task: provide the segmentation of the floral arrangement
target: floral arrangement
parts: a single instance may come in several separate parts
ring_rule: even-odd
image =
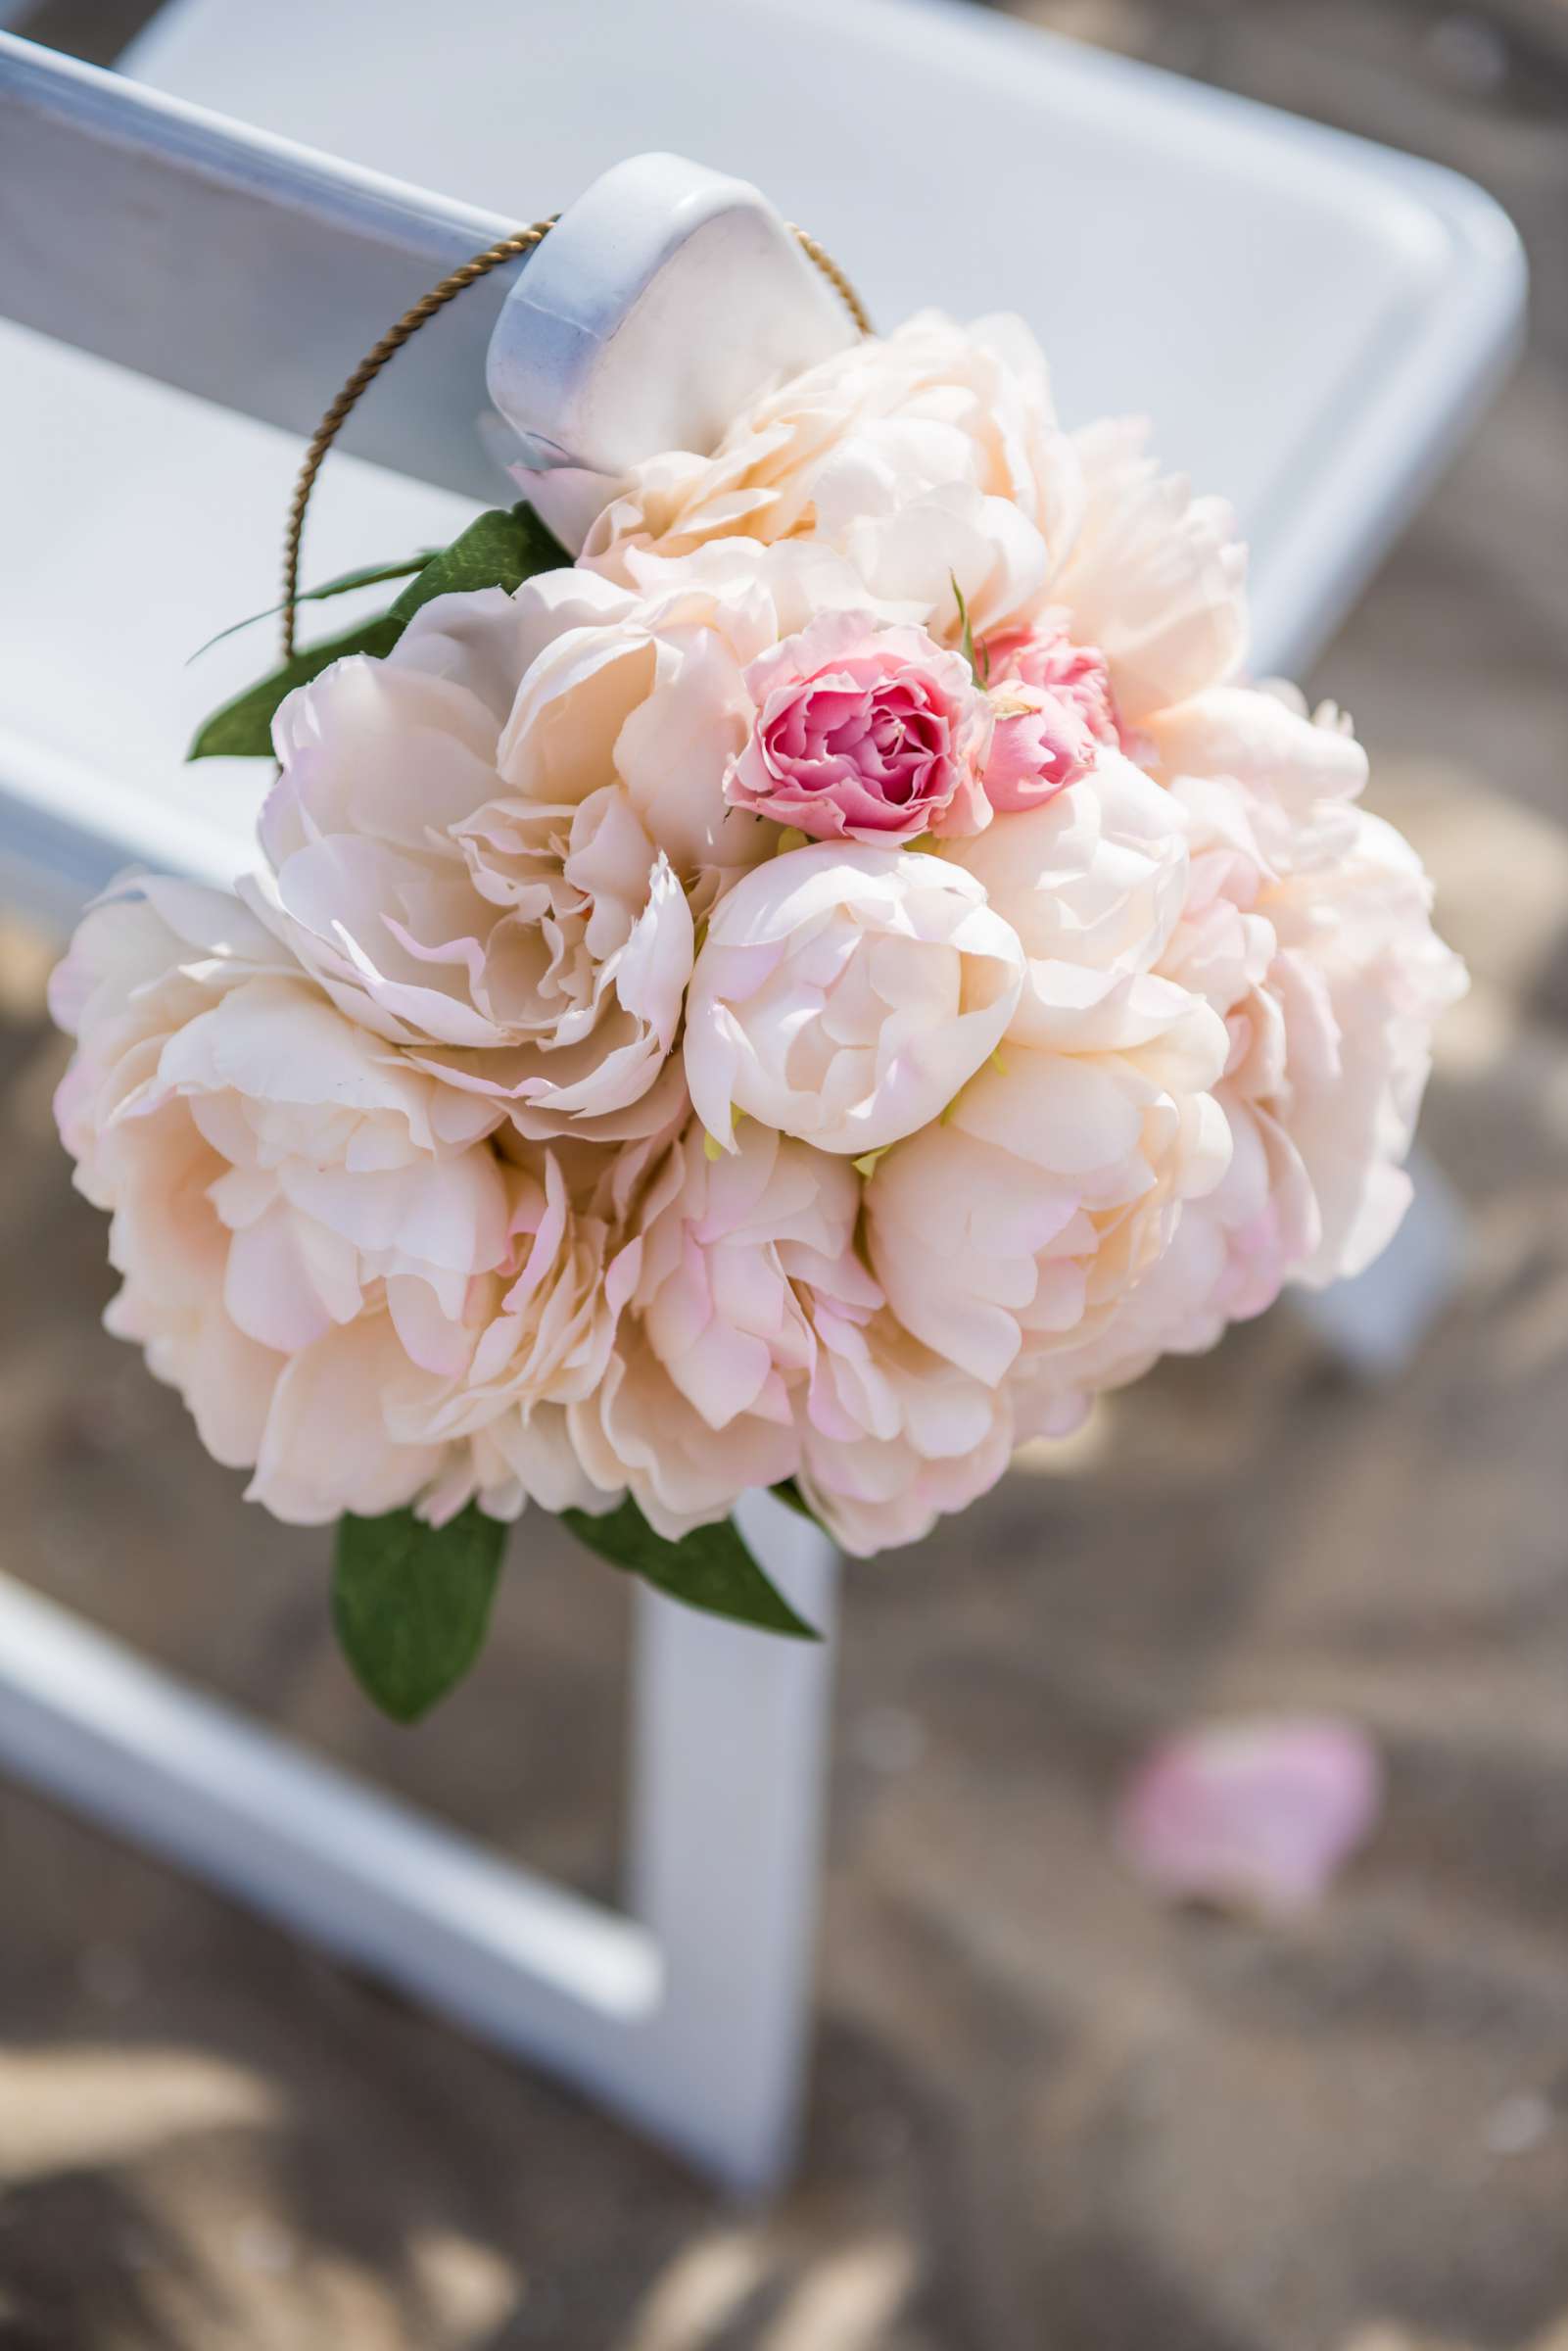
[[[1367,760],[1339,712],[1245,682],[1244,558],[1226,506],[1160,474],[1135,424],[1058,425],[1040,354],[1019,322],[926,316],[825,361],[739,414],[713,455],[664,454],[617,486],[573,561],[525,507],[485,516],[449,551],[419,561],[389,613],[303,655],[210,721],[194,751],[276,753],[257,870],[228,893],[162,878],[127,880],[89,911],[54,983],[54,1014],[77,1040],[58,1113],[81,1189],[108,1212],[121,1288],[107,1318],[185,1398],[205,1445],[281,1520],[340,1524],[337,1619],[367,1685],[397,1713],[421,1712],[477,1650],[507,1526],[531,1504],[563,1515],[590,1546],[703,1607],[804,1633],[730,1522],[747,1488],[779,1489],[857,1556],[911,1542],[993,1485],[1019,1442],[1070,1432],[1097,1394],[1265,1309],[1288,1280],[1317,1285],[1365,1267],[1399,1223],[1434,1018],[1463,985],[1410,847],[1359,802]]]

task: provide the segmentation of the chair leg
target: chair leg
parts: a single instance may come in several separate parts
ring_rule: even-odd
[[[659,2042],[648,2045],[649,2088],[661,2103],[685,2097],[700,2104],[704,2159],[739,2186],[761,2190],[782,2178],[793,2148],[810,2018],[823,1814],[826,1790],[837,1554],[819,1528],[767,1495],[750,1495],[737,1513],[746,1539],[773,1579],[825,1639],[814,1645],[753,1632],[674,1606],[651,1591],[641,1591],[632,1777],[629,1908],[653,1933],[669,1972]]]

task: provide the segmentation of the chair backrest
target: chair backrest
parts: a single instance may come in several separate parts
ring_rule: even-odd
[[[968,316],[997,307],[1022,312],[1048,350],[1066,416],[1147,410],[1165,460],[1233,500],[1252,545],[1259,658],[1296,665],[1322,640],[1489,391],[1519,320],[1524,276],[1511,225],[1480,190],[1434,166],[1069,40],[963,0],[446,0],[435,40],[428,0],[173,0],[130,53],[128,69],[182,96],[518,219],[557,210],[623,156],[662,148],[750,180],[843,260],[881,324],[933,302]]]
[[[1164,456],[1233,498],[1254,548],[1255,652],[1263,669],[1309,658],[1506,363],[1522,311],[1523,271],[1511,227],[1481,191],[1444,171],[959,6],[917,0],[603,0],[574,11],[537,0],[448,0],[435,40],[425,0],[175,1],[135,44],[124,80],[0,37],[0,311],[56,340],[43,344],[0,327],[0,434],[29,457],[0,484],[9,541],[34,552],[0,581],[0,628],[17,658],[0,696],[0,877],[69,907],[128,857],[226,874],[245,858],[255,779],[182,776],[178,754],[193,720],[258,666],[255,639],[222,647],[187,675],[180,665],[215,626],[271,601],[275,537],[297,445],[247,418],[304,433],[359,352],[437,275],[504,228],[561,207],[622,154],[661,144],[749,178],[832,244],[886,323],[924,303],[1022,309],[1051,352],[1064,414],[1147,408]],[[503,288],[487,280],[404,354],[356,413],[346,445],[422,481],[493,500],[506,481],[482,445],[483,356]],[[451,533],[459,513],[449,497],[342,465],[311,522],[314,575]],[[77,358],[69,343],[205,396],[207,408]],[[268,125],[261,132],[203,111],[216,104]],[[79,694],[81,647],[92,648],[94,695]]]

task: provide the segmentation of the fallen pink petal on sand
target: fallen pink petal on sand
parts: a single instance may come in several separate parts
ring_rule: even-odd
[[[1116,1843],[1140,1879],[1164,1895],[1275,1916],[1297,1913],[1318,1900],[1341,1866],[1371,1833],[1381,1807],[1383,1768],[1368,1735],[1350,1722],[1329,1718],[1259,1717],[1196,1726],[1160,1744],[1136,1770],[1117,1807]]]

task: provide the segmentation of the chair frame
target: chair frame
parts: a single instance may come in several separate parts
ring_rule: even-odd
[[[619,1915],[513,1867],[173,1679],[23,1586],[0,1578],[0,1759],[25,1780],[514,2050],[547,2065],[742,2191],[768,2188],[786,2171],[799,2120],[828,1748],[829,1649],[767,1639],[638,1591],[627,1910]],[[362,350],[437,278],[518,224],[364,171],[0,33],[0,312],[45,334],[304,435],[323,404],[320,348]],[[1523,274],[1509,225],[1477,191],[1430,167],[1387,156],[1367,169],[1402,172],[1452,240],[1452,294],[1373,388],[1354,447],[1338,451],[1334,497],[1307,521],[1261,600],[1262,659],[1300,661],[1326,631],[1508,363],[1522,312]],[[401,356],[391,383],[352,417],[341,446],[410,475],[490,501],[499,477],[476,421],[490,338],[516,268],[496,271]],[[1458,1242],[1442,1188],[1423,1174],[1416,1215],[1374,1275],[1316,1307],[1322,1327],[1353,1361],[1380,1370],[1398,1364],[1452,1282]],[[114,825],[95,826],[0,774],[0,830],[12,873],[65,874],[68,893],[107,878]],[[751,1496],[741,1518],[768,1570],[809,1620],[832,1629],[837,1559],[826,1536],[768,1497]],[[911,8],[902,44],[1003,46],[1012,30]],[[1156,104],[1149,77],[1127,83],[1138,105]],[[1352,506],[1363,519],[1353,545],[1342,517]]]

